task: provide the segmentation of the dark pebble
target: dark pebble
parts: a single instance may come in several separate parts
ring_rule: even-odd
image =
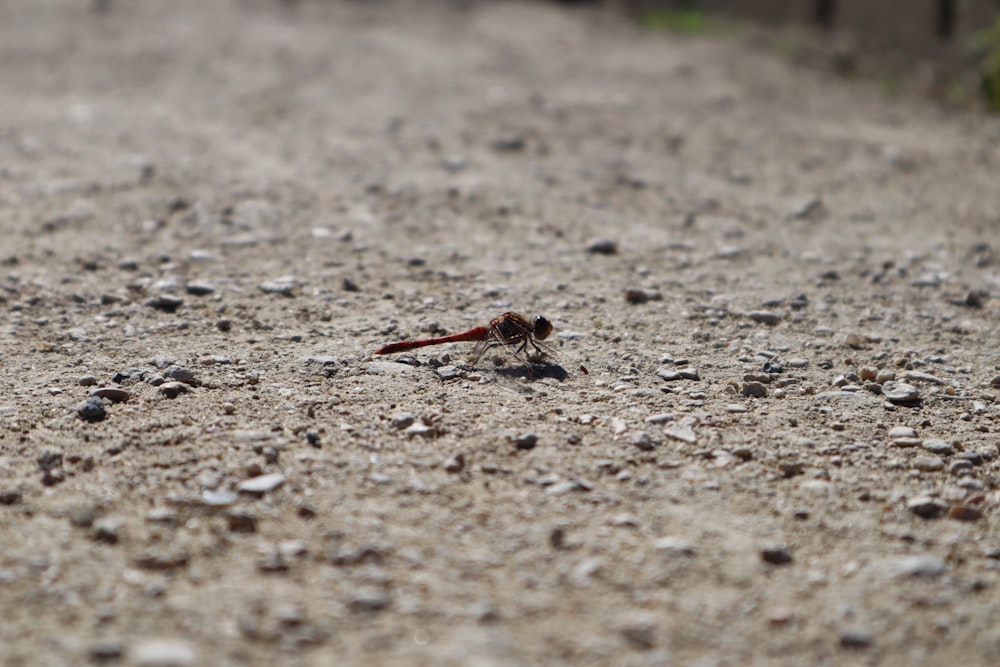
[[[12,505],[20,503],[23,497],[22,491],[17,490],[4,490],[0,492],[0,504],[5,505]]]
[[[625,290],[625,298],[626,302],[635,305],[643,304],[649,301],[657,301],[662,299],[662,295],[660,293],[647,291],[639,288],[630,288]]]
[[[747,314],[747,316],[752,321],[772,326],[776,325],[781,321],[782,317],[780,314],[769,311],[753,311]]]
[[[612,255],[618,253],[618,247],[616,242],[608,239],[599,239],[591,242],[587,247],[587,252],[594,254]]]
[[[229,531],[239,533],[252,533],[256,532],[258,523],[257,519],[254,515],[238,511],[232,511],[226,514],[227,527]]]
[[[163,371],[163,376],[167,379],[188,384],[190,384],[194,378],[194,372],[186,367],[172,365]]]
[[[514,133],[510,133],[495,138],[492,143],[492,148],[497,151],[504,152],[517,152],[523,150],[525,146],[525,140],[520,134]]]
[[[537,434],[528,432],[517,436],[513,439],[514,446],[520,450],[531,450],[537,445],[538,439]]]
[[[761,550],[761,557],[763,561],[775,565],[784,565],[789,564],[793,561],[793,557],[791,551],[784,547],[768,547]]]
[[[123,650],[120,644],[112,642],[103,641],[91,645],[88,650],[89,655],[91,659],[96,662],[100,662],[118,660],[123,656]]]
[[[764,384],[755,381],[753,382],[747,382],[742,385],[742,395],[749,397],[762,398],[767,397],[768,392]]]
[[[931,496],[919,496],[910,500],[907,504],[907,509],[912,513],[923,518],[928,519],[936,518],[948,511],[948,504],[939,498]]]
[[[196,296],[205,296],[213,293],[217,290],[214,285],[207,283],[188,283],[185,288],[187,293]]]
[[[106,416],[106,412],[103,400],[95,395],[81,402],[77,407],[77,411],[80,417],[86,421],[91,422],[95,422],[103,420]]]
[[[762,369],[764,373],[773,374],[778,374],[783,373],[785,369],[781,364],[774,362],[769,361],[765,362]]]
[[[841,647],[848,649],[862,649],[870,647],[873,643],[873,638],[870,633],[862,630],[847,630],[841,633],[839,641]]]
[[[175,398],[180,394],[189,391],[187,385],[180,382],[173,381],[171,382],[165,382],[159,386],[159,391],[166,397],[171,399]]]
[[[950,508],[948,512],[948,517],[954,520],[963,521],[975,521],[980,519],[983,515],[982,511],[974,507],[961,505],[957,505]]]
[[[349,292],[356,292],[360,291],[358,284],[348,277],[344,277],[342,281],[342,290]]]
[[[160,295],[146,301],[145,305],[152,308],[168,313],[174,313],[182,306],[184,302],[181,298],[169,295]]]

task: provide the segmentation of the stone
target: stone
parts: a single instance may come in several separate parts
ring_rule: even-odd
[[[889,381],[882,384],[882,392],[884,397],[894,404],[913,404],[920,400],[920,394],[918,389],[914,386],[906,383],[895,381]]]
[[[191,384],[194,379],[195,373],[190,369],[177,365],[171,365],[165,369],[162,374],[166,379],[187,384]]]
[[[183,305],[184,301],[179,297],[168,295],[159,295],[146,301],[144,305],[166,313],[174,313]]]
[[[102,399],[95,396],[86,399],[79,404],[76,409],[79,416],[86,421],[91,422],[96,422],[105,419],[106,415],[105,407]]]
[[[285,483],[286,477],[280,473],[268,473],[244,480],[237,484],[236,489],[238,492],[250,495],[260,496],[275,490]]]
[[[949,509],[948,503],[937,497],[922,495],[910,499],[907,503],[907,509],[912,513],[926,519],[931,519],[939,517]]]
[[[456,452],[446,460],[443,467],[446,472],[453,473],[458,473],[465,467],[465,458],[463,452]]]
[[[929,438],[920,442],[920,446],[928,452],[941,456],[949,456],[955,453],[953,446],[944,440],[935,438]]]
[[[693,444],[697,442],[697,437],[692,428],[680,426],[674,426],[664,430],[664,434],[669,438],[689,444]]]
[[[189,294],[195,296],[205,296],[214,293],[216,290],[215,286],[209,283],[190,282],[186,284],[185,291]]]
[[[532,432],[520,434],[511,439],[517,450],[529,450],[534,449],[538,441],[538,435]]]
[[[288,278],[275,279],[277,280],[265,281],[259,284],[259,289],[266,294],[277,294],[286,297],[294,297],[296,292],[297,284],[295,280]]]
[[[895,426],[889,430],[888,435],[889,438],[894,440],[900,438],[914,438],[918,435],[913,428],[905,426]]]
[[[887,382],[894,381],[896,377],[895,371],[888,369],[881,369],[877,374],[875,380],[876,383],[881,385]]]
[[[615,241],[608,239],[596,239],[589,243],[586,249],[588,253],[595,254],[612,255],[618,253],[618,247]]]
[[[766,547],[761,550],[761,559],[765,562],[775,565],[786,565],[792,563],[793,556],[790,550],[785,547],[779,546],[773,547]]]
[[[872,646],[874,642],[872,635],[867,631],[859,629],[849,629],[841,632],[839,642],[842,648],[855,650],[868,648]]]
[[[767,397],[768,393],[766,386],[762,383],[757,381],[752,381],[750,382],[746,382],[742,385],[741,392],[743,396],[758,398],[762,398]]]
[[[417,415],[413,413],[397,413],[391,417],[390,426],[395,429],[403,429],[407,428],[417,421]]]
[[[168,382],[164,382],[158,386],[158,391],[167,398],[171,399],[175,398],[181,394],[189,391],[188,385],[181,382],[173,381]]]
[[[770,326],[778,325],[782,318],[781,314],[770,311],[759,310],[757,311],[752,311],[747,313],[747,317],[752,321]]]
[[[936,472],[944,469],[944,461],[940,458],[936,456],[917,456],[911,464],[914,469],[924,472]]]
[[[95,541],[102,542],[108,544],[114,544],[118,542],[124,522],[120,518],[104,517],[94,521],[92,525],[91,535]]]
[[[130,392],[122,387],[112,386],[107,387],[102,387],[93,389],[89,392],[90,396],[105,399],[115,403],[128,401],[131,397]]]

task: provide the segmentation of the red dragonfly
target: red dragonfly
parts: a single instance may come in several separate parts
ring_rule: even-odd
[[[566,356],[559,353],[550,345],[543,342],[552,332],[554,328],[550,321],[542,316],[535,316],[530,320],[517,312],[507,312],[489,322],[488,326],[479,326],[463,332],[433,338],[403,341],[386,345],[375,351],[376,355],[389,354],[412,350],[420,347],[455,342],[468,342],[473,341],[477,343],[472,353],[473,363],[477,363],[486,351],[495,347],[504,347],[518,360],[527,365],[547,359],[554,361]],[[582,374],[589,374],[588,370],[581,364],[573,362]]]

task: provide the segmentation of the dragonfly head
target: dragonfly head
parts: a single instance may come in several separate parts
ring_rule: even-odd
[[[535,316],[532,321],[533,333],[534,338],[538,340],[543,340],[551,334],[553,330],[553,325],[548,319],[543,316]]]

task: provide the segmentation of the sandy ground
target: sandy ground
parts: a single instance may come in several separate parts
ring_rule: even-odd
[[[392,2],[122,2],[103,12],[83,0],[0,3],[0,660],[6,666],[102,664],[167,665],[1000,665],[1000,505],[998,301],[1000,290],[1000,121],[884,96],[875,86],[796,69],[734,36],[691,38],[645,33],[611,16],[541,4]],[[501,350],[469,365],[467,343],[374,357],[386,342],[471,328],[509,310],[550,317],[559,364],[523,364]]]

